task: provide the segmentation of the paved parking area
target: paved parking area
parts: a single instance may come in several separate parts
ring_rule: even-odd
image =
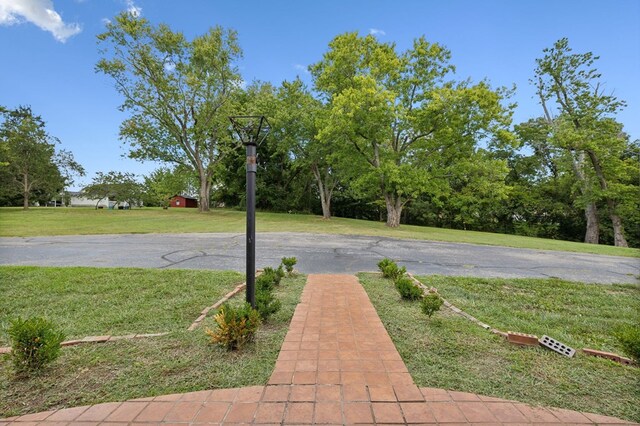
[[[640,283],[640,259],[633,258],[455,243],[395,239],[379,237],[290,233],[259,233],[256,238],[258,267],[277,265],[282,257],[296,256],[298,260],[297,269],[304,273],[351,273],[377,270],[376,263],[385,256],[391,258],[414,274],[438,274],[460,276],[515,278],[521,277],[542,278],[556,277],[576,281],[599,283]],[[131,234],[16,238],[0,238],[0,264],[54,266],[128,267],[245,270],[245,238],[243,234],[219,234]]]

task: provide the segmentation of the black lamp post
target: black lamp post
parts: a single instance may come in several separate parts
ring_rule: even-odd
[[[257,166],[256,153],[257,147],[266,137],[269,131],[269,124],[265,116],[231,116],[229,118],[237,134],[241,141],[246,147],[246,250],[246,300],[254,308],[256,307],[255,294],[255,192]]]

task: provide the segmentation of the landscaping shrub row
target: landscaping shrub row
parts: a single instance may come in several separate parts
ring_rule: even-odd
[[[408,275],[405,267],[400,267],[392,260],[387,257],[378,262],[378,267],[381,272],[383,277],[392,280],[398,292],[403,300],[413,301],[420,300],[422,312],[430,318],[435,313],[440,310],[444,302],[440,296],[434,292],[428,292],[425,294],[422,288],[418,287]],[[628,325],[619,328],[616,332],[615,336],[622,346],[626,354],[632,358],[638,363],[640,363],[640,328]]]
[[[378,263],[378,267],[382,273],[383,277],[387,278],[392,280],[402,299],[412,301],[420,300],[422,312],[430,318],[436,312],[441,308],[443,301],[437,293],[430,292],[425,295],[422,289],[414,284],[413,280],[408,275],[405,267],[400,267],[392,260],[388,258],[384,258]]]

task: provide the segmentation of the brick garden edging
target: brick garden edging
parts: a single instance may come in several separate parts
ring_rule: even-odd
[[[235,289],[228,293],[215,303],[215,304],[205,308],[201,311],[201,315],[188,327],[187,331],[194,331],[202,322],[206,317],[209,311],[217,309],[231,298],[237,294],[241,291],[246,288],[246,283],[242,283],[235,287]]]
[[[434,287],[428,287],[414,277],[411,273],[407,272],[408,277],[425,292],[438,294],[442,300],[444,305],[445,306],[457,314],[462,316],[494,334],[498,335],[504,338],[507,338],[507,333],[492,327],[460,309],[455,306],[439,295],[438,290]]]
[[[246,288],[246,282],[236,285],[235,289],[228,293],[219,300],[214,304],[210,306],[205,308],[201,311],[201,315],[188,327],[187,331],[194,331],[202,322],[210,311],[217,309],[223,304],[236,295],[241,291]],[[256,274],[256,278],[262,274],[263,270],[261,269],[257,269]]]
[[[90,343],[103,343],[113,341],[157,337],[169,334],[168,332],[161,332],[163,333],[139,334],[134,334],[115,336],[111,335],[89,336],[79,339],[71,340],[62,342],[60,346],[64,347]],[[10,347],[0,347],[0,354],[11,354],[12,348]]]
[[[592,349],[587,348],[583,348],[582,351],[585,355],[601,358],[608,359],[621,364],[629,366],[639,366],[632,359],[613,353]]]
[[[433,293],[438,294],[443,301],[443,304],[454,312],[466,318],[492,333],[500,336],[504,338],[510,343],[516,344],[522,346],[545,346],[540,344],[540,339],[533,335],[510,331],[506,332],[493,328],[453,305],[440,295],[435,287],[428,287],[418,280],[409,272],[406,272],[410,279],[426,293]],[[638,366],[632,359],[616,354],[583,347],[582,352],[587,355],[611,360],[623,365],[632,366]]]

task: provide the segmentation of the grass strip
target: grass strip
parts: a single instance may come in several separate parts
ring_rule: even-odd
[[[640,422],[640,408],[637,403],[640,398],[640,369],[621,365],[611,361],[578,354],[572,360],[542,348],[524,348],[510,344],[462,317],[444,309],[429,320],[420,310],[419,302],[403,302],[391,282],[373,274],[360,274],[360,279],[417,385],[469,392],[540,405],[597,413]],[[591,285],[553,280],[527,279],[511,280],[421,276],[420,281],[436,288],[449,301],[482,321],[498,328],[540,335],[546,334],[579,349],[585,347],[622,352],[610,332],[619,325],[636,321],[640,300],[640,290],[636,287]]]

